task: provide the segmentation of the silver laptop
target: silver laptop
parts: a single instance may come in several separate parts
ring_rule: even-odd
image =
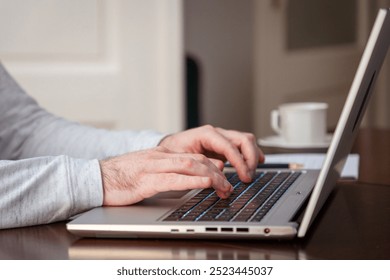
[[[234,187],[234,191],[228,199],[220,200],[212,189],[196,190],[185,192],[171,192],[163,193],[134,205],[123,207],[99,207],[86,212],[67,224],[67,229],[74,234],[86,237],[127,238],[254,238],[285,238],[304,237],[310,226],[328,197],[336,183],[352,146],[378,74],[387,52],[390,41],[390,9],[381,9],[378,14],[353,82],[321,170],[258,170],[256,178],[251,184],[242,184],[235,173],[225,174]]]

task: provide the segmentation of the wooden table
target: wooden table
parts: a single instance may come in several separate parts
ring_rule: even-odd
[[[358,181],[340,181],[331,195],[328,201],[304,239],[297,239],[286,241],[244,241],[220,240],[216,241],[208,240],[167,240],[95,239],[83,239],[70,234],[65,227],[65,222],[47,225],[5,230],[0,230],[0,259],[7,259],[386,259],[390,258],[390,130],[362,129],[352,151],[360,154],[360,176]]]

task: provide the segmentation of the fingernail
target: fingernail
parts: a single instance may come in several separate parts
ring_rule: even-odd
[[[231,192],[229,191],[224,193],[223,193],[225,198],[228,198],[231,194]]]
[[[226,197],[228,197],[233,193],[234,189],[231,185],[229,189],[227,192],[225,192]]]
[[[225,179],[224,184],[225,189],[230,190],[232,189],[232,185],[226,180]]]

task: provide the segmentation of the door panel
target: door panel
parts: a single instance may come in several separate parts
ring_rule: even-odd
[[[184,125],[183,114],[182,43],[181,1],[159,0],[148,1],[138,0],[114,0],[110,1],[96,0],[40,0],[0,0],[0,59],[26,90],[38,100],[48,110],[72,120],[113,129],[156,129],[161,131],[170,132],[182,129]]]

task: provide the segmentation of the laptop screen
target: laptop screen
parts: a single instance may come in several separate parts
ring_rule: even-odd
[[[298,232],[298,237],[303,237],[312,222],[333,189],[340,175],[347,157],[350,152],[358,131],[363,116],[373,89],[377,77],[386,55],[390,42],[390,22],[389,9],[381,9],[378,14],[363,54],[349,93],[338,123],[322,169],[311,196]]]

